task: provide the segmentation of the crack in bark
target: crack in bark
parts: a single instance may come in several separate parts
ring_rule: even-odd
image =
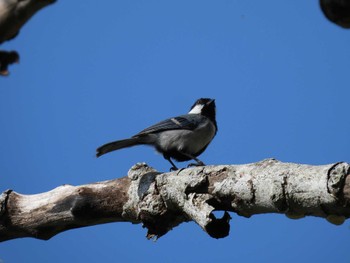
[[[248,179],[248,183],[250,187],[251,195],[250,203],[253,204],[255,203],[256,197],[256,190],[254,186],[253,180],[251,178],[249,181]]]
[[[7,206],[10,195],[13,190],[9,189],[8,189],[1,194],[0,199],[0,222],[6,221],[3,218],[3,216],[5,216],[7,212]]]
[[[289,206],[289,201],[288,190],[287,192],[286,188],[288,185],[288,178],[285,173],[284,175],[283,173],[283,182],[281,183],[282,193],[282,200],[281,204],[280,211],[283,212],[287,211]]]
[[[350,167],[349,164],[343,162],[339,162],[335,164],[328,170],[327,177],[327,192],[332,195],[338,199],[344,199],[341,195],[343,192],[345,184],[345,180],[347,176],[348,176],[350,171]]]

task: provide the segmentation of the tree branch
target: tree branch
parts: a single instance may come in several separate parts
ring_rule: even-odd
[[[36,12],[45,7],[55,2],[57,0],[0,0],[0,44],[4,42],[12,39],[18,35],[20,29]]]
[[[350,28],[350,1],[348,0],[320,0],[320,6],[322,11],[328,20],[344,28]]]
[[[213,238],[221,238],[229,235],[229,215],[226,211],[230,211],[245,217],[263,213],[283,213],[293,219],[309,216],[323,217],[334,224],[342,224],[350,215],[350,165],[345,163],[317,166],[283,163],[273,159],[268,159],[261,162],[243,165],[228,165],[197,167],[169,173],[160,173],[144,164],[137,164],[130,169],[126,177],[108,181],[78,186],[64,185],[45,193],[33,195],[22,195],[8,189],[0,197],[0,241],[23,237],[32,237],[46,240],[63,231],[75,228],[105,223],[126,221],[134,223],[142,223],[148,230],[147,238],[158,238],[183,222],[194,221]],[[213,213],[216,209],[225,211],[223,218],[217,219]]]
[[[0,0],[0,45],[4,42],[12,39],[16,37],[19,33],[20,29],[36,12],[45,7],[55,2],[57,0]],[[0,56],[0,75],[5,76],[9,75],[8,66],[9,65],[19,61],[19,56],[16,51],[8,52],[4,51],[0,51],[2,53]],[[12,56],[15,52],[16,57]]]

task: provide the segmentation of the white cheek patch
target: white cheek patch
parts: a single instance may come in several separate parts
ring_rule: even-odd
[[[201,113],[204,106],[205,105],[202,105],[198,104],[189,111],[189,114],[199,114]]]

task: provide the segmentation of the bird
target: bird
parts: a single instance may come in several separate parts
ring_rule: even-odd
[[[96,149],[96,155],[97,157],[113,151],[138,145],[146,145],[153,146],[171,165],[170,171],[178,170],[172,159],[181,162],[193,160],[197,163],[188,164],[188,167],[193,166],[204,166],[205,164],[196,157],[204,152],[217,133],[218,129],[216,119],[216,111],[215,100],[210,98],[199,98],[192,106],[187,114],[173,117],[157,123],[143,130],[130,138],[111,142],[103,145]]]

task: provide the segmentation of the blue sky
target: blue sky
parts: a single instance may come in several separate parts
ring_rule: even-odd
[[[159,120],[185,113],[198,97],[216,98],[219,133],[200,159],[209,164],[238,164],[254,162],[273,157],[282,161],[304,163],[317,165],[349,160],[350,137],[349,104],[350,32],[328,22],[321,12],[317,1],[239,1],[235,0],[211,1],[206,0],[184,1],[109,1],[103,4],[87,1],[60,1],[40,12],[22,28],[21,33],[15,40],[2,45],[2,49],[17,50],[21,53],[21,64],[10,67],[11,77],[0,79],[0,134],[2,149],[0,154],[1,192],[9,188],[26,195],[47,191],[62,184],[78,185],[125,176],[129,168],[137,162],[146,162],[160,171],[168,171],[170,165],[150,148],[142,147],[127,149],[98,158],[94,157],[96,147],[109,141],[128,137]],[[341,226],[334,226],[319,218],[307,218],[293,221],[282,215],[271,214],[255,216],[249,219],[232,215],[230,236],[221,240],[210,239],[195,223],[182,224],[156,242],[145,239],[146,230],[140,226],[127,223],[115,223],[73,230],[62,233],[47,241],[26,238],[0,243],[0,258],[4,263],[31,262],[203,262],[228,260],[234,262],[349,262],[348,247],[350,239],[350,225],[347,221]]]

